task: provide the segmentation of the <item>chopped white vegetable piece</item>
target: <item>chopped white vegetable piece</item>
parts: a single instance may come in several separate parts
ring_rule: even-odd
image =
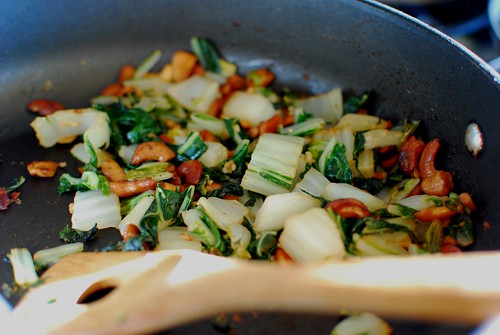
[[[363,150],[360,154],[359,152],[357,167],[362,176],[367,179],[372,178],[374,175],[375,163],[374,154],[373,150],[369,149],[365,150]]]
[[[228,139],[230,135],[225,125],[223,120],[210,115],[199,113],[193,113],[190,117],[190,121],[187,125],[187,129],[191,131],[192,130],[196,131],[207,130],[211,132],[214,135],[218,137],[223,140]]]
[[[247,215],[249,210],[242,204],[238,201],[234,200],[226,200],[214,197],[206,198],[202,197],[197,201],[198,205],[202,207],[205,212],[219,227],[225,231],[233,224],[241,224],[245,215]]]
[[[22,286],[28,286],[36,283],[39,279],[38,275],[36,272],[34,262],[31,254],[27,248],[12,248],[7,256],[11,263],[14,275],[14,279],[16,284]]]
[[[316,117],[321,118],[330,123],[335,123],[339,120],[343,113],[343,103],[342,92],[340,88],[335,88],[330,91],[326,93],[300,99],[296,100],[294,104],[297,107],[303,108],[305,112],[312,114]]]
[[[209,168],[216,167],[228,158],[228,149],[222,144],[218,142],[205,142],[207,149],[198,159],[203,165]]]
[[[364,133],[363,133],[365,141],[364,148],[365,150],[372,149],[377,147],[396,146],[400,145],[403,138],[404,133],[401,131],[382,129],[376,129],[374,130],[370,130]]]
[[[81,162],[85,164],[89,163],[91,157],[90,155],[85,148],[85,147],[84,143],[78,143],[74,145],[70,151],[73,157],[77,159]],[[104,150],[98,148],[94,148],[95,151],[97,156],[97,167],[101,167],[99,166],[105,161],[109,159],[113,159],[113,156],[109,153]]]
[[[223,116],[229,118],[236,118],[248,123],[252,126],[257,126],[262,122],[267,120],[274,116],[276,112],[271,102],[260,94],[237,91],[230,96],[223,108]]]
[[[138,144],[127,145],[129,146],[124,145],[120,146],[120,148],[118,152],[118,155],[122,158],[125,163],[131,163],[131,160],[134,153],[139,144]]]
[[[293,192],[291,193],[287,193],[271,195],[266,198],[261,208],[257,214],[253,223],[253,227],[257,232],[274,230],[275,231],[282,229],[287,218],[293,215],[298,214],[313,208],[320,207],[321,205],[321,201],[307,194],[298,192]]]
[[[365,131],[378,128],[379,127],[385,127],[385,125],[381,124],[381,118],[372,115],[358,114],[354,114],[344,114],[335,127],[341,128],[345,127],[349,127],[352,132],[356,132]]]
[[[126,229],[129,224],[132,224],[138,227],[141,219],[142,219],[153,202],[155,198],[153,194],[147,195],[142,198],[135,206],[119,223],[118,227],[122,235],[124,235]]]
[[[346,252],[339,228],[333,217],[328,214],[327,211],[321,208],[314,208],[305,212],[291,216],[285,222],[284,228],[280,236],[279,241],[281,246],[291,258],[300,263],[316,263],[332,259],[339,259],[345,256]]]
[[[268,133],[261,136],[253,153],[249,164],[241,183],[241,185],[244,189],[266,195],[283,193],[287,193],[292,189],[299,166],[299,162],[305,139],[300,137],[272,134]]]
[[[109,120],[108,116],[105,112],[101,112],[92,108],[87,108],[83,109],[72,109],[59,111],[44,117],[36,117],[30,125],[34,130],[41,146],[48,148],[53,146],[58,143],[68,143],[69,139],[74,140],[76,137],[85,133],[94,148],[108,147],[110,140],[110,129],[108,124]]]
[[[189,249],[198,251],[202,251],[202,245],[200,240],[196,238],[191,235],[186,227],[174,226],[176,227],[168,227],[158,232],[158,240],[159,242],[155,250],[168,250],[185,249]]]
[[[111,228],[109,227],[117,228],[121,220],[120,211],[120,204],[118,196],[116,194],[112,193],[105,195],[99,190],[93,190],[91,191],[79,191],[75,194],[73,206],[73,212],[71,220],[73,229],[84,231],[88,231],[93,228],[97,223],[97,229]]]
[[[64,257],[68,255],[84,251],[84,245],[80,242],[74,242],[50,248],[37,251],[33,256],[34,262],[38,265],[36,266],[46,267],[50,266],[56,263]]]
[[[330,182],[324,175],[314,168],[310,168],[301,181],[297,183],[294,189],[295,192],[304,192],[310,194],[314,196],[321,196],[326,185],[328,185]]]
[[[348,317],[344,319],[335,326],[332,331],[330,335],[361,335],[359,334],[368,335],[388,335],[392,334],[392,329],[388,323],[382,319],[375,315],[371,313],[363,312],[364,313],[355,314]]]
[[[192,112],[203,113],[208,113],[211,105],[217,99],[219,92],[219,84],[217,81],[198,75],[194,75],[188,79],[171,85],[167,87],[167,93],[182,106]]]

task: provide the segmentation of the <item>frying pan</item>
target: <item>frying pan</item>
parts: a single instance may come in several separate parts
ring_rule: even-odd
[[[427,139],[441,137],[446,158],[436,163],[444,169],[453,171],[458,191],[466,190],[471,193],[479,209],[474,215],[476,240],[473,250],[490,250],[500,248],[500,184],[495,176],[499,165],[500,126],[497,119],[500,108],[500,77],[479,58],[455,42],[421,23],[384,5],[371,1],[338,0],[334,1],[270,1],[262,2],[217,0],[151,1],[71,1],[55,0],[48,2],[7,0],[0,2],[0,31],[2,38],[0,49],[0,154],[0,185],[5,185],[22,174],[28,181],[20,188],[22,205],[11,205],[7,211],[0,213],[0,253],[4,256],[11,247],[26,246],[32,251],[59,245],[58,232],[70,219],[67,208],[73,196],[57,194],[58,177],[48,180],[29,177],[25,165],[32,160],[66,161],[69,165],[62,172],[76,173],[77,164],[68,153],[69,147],[62,145],[49,149],[40,148],[29,125],[34,116],[26,111],[25,104],[36,98],[56,99],[68,108],[83,107],[109,83],[115,82],[119,67],[128,63],[136,65],[154,49],[159,48],[168,56],[175,50],[189,48],[188,39],[193,36],[207,37],[214,41],[223,56],[239,65],[242,73],[258,67],[268,67],[277,74],[276,86],[309,93],[319,93],[340,85],[347,93],[360,93],[371,88],[375,93],[372,108],[382,117],[421,119],[421,134]],[[267,312],[242,316],[243,322],[236,325],[239,334],[283,333],[292,334],[312,333],[327,334],[338,319],[334,315],[292,315],[287,313]],[[461,325],[417,324],[398,320],[390,321],[397,334],[467,334],[472,330]],[[485,147],[476,159],[471,155],[464,143],[466,126],[472,122],[478,123],[484,136]],[[167,334],[221,334],[208,319],[172,330]],[[87,245],[86,250],[97,250],[119,237],[117,231],[100,231],[97,240]],[[11,266],[2,262],[0,270],[0,283],[12,283]],[[9,298],[15,304],[19,297],[14,295]],[[484,221],[491,223],[491,229],[485,229]]]

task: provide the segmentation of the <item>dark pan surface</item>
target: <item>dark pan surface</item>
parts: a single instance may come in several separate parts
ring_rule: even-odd
[[[75,172],[77,165],[68,153],[69,145],[46,149],[39,147],[29,124],[34,117],[24,109],[29,101],[40,98],[56,99],[68,107],[83,107],[109,83],[115,81],[119,67],[127,63],[136,65],[155,48],[161,48],[167,56],[177,49],[187,49],[189,38],[196,35],[211,38],[226,58],[239,64],[242,72],[261,66],[270,67],[277,75],[277,85],[307,92],[318,93],[337,85],[356,93],[372,88],[376,93],[375,109],[386,117],[422,119],[422,130],[428,138],[443,138],[443,150],[447,152],[446,168],[452,170],[461,189],[470,191],[478,206],[475,250],[500,248],[500,184],[496,178],[499,165],[500,124],[498,120],[500,109],[500,79],[474,56],[444,37],[414,21],[375,3],[360,1],[274,1],[260,2],[219,0],[151,1],[71,1],[56,0],[46,3],[8,0],[0,2],[0,33],[3,38],[0,47],[0,185],[4,186],[20,174],[28,178],[21,190],[22,206],[14,205],[0,215],[0,253],[3,257],[11,247],[27,246],[32,252],[61,244],[57,233],[70,219],[67,208],[72,199],[70,195],[59,196],[56,191],[58,179],[42,180],[30,178],[25,165],[32,160],[68,161],[68,167],[58,172]],[[237,334],[285,333],[289,334],[328,333],[336,322],[336,316],[310,316],[268,313],[243,315],[243,324],[237,324]],[[395,334],[468,334],[471,327],[437,325],[425,325],[394,321]],[[478,122],[485,136],[485,149],[476,160],[470,155],[464,145],[465,128],[470,121]],[[169,334],[219,334],[208,320],[179,328]],[[101,248],[117,237],[116,231],[101,231],[97,241],[87,246],[88,251]],[[1,262],[0,267],[0,283],[12,283],[11,265]],[[481,227],[484,220],[493,223],[488,232]]]

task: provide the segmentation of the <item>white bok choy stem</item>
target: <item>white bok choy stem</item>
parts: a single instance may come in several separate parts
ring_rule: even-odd
[[[154,195],[150,194],[143,197],[136,205],[120,222],[118,226],[121,234],[124,235],[125,230],[128,225],[132,224],[138,227],[141,220],[144,216],[148,210],[155,199]]]
[[[438,203],[442,202],[441,197],[432,196],[424,194],[420,194],[422,195],[417,195],[411,196],[394,203],[389,204],[388,209],[387,207],[388,212],[394,215],[400,216],[404,215],[404,208],[408,208],[414,211],[420,211],[435,205]]]
[[[120,209],[120,202],[118,196],[113,193],[105,196],[101,190],[93,190],[89,191],[76,191],[73,204],[73,213],[71,219],[73,229],[83,231],[90,231],[96,224],[98,229],[111,228],[117,228],[121,220]]]
[[[299,214],[312,208],[319,208],[321,205],[321,201],[307,194],[299,192],[294,192],[290,193],[271,195],[266,198],[261,208],[257,213],[254,221],[252,225],[255,231],[259,232],[266,231],[277,231],[282,229],[287,218],[295,214]]]
[[[241,121],[247,122],[252,126],[257,126],[262,122],[267,120],[274,116],[276,112],[271,102],[261,94],[255,93],[250,93],[239,91],[237,91],[230,96],[223,108],[223,115],[227,118],[236,118]]]
[[[198,201],[198,205],[213,221],[218,227],[226,232],[230,239],[232,248],[235,256],[247,259],[252,257],[247,250],[251,240],[251,232],[245,227],[242,224],[244,217],[248,214],[249,209],[239,202],[235,200],[226,200],[214,197],[207,198],[201,197]]]
[[[319,263],[329,259],[338,259],[343,258],[346,254],[344,243],[339,229],[334,217],[329,215],[326,210],[319,208],[313,208],[305,212],[291,216],[285,222],[284,228],[280,236],[279,241],[281,246],[291,258],[300,263]]]
[[[197,203],[203,210],[221,229],[225,231],[233,224],[242,224],[244,216],[248,214],[249,209],[242,204],[238,201],[234,200],[226,200],[214,197],[207,198],[201,197]]]
[[[203,248],[200,240],[192,236],[186,227],[176,226],[171,226],[173,227],[168,227],[158,232],[158,244],[155,250],[165,250],[188,249],[195,250],[201,252]]]
[[[71,148],[70,152],[76,159],[85,164],[89,163],[91,159],[91,156],[86,149],[84,143],[77,143]],[[97,167],[100,167],[103,162],[110,159],[114,159],[112,155],[106,151],[98,148],[94,148],[97,158]]]
[[[223,140],[227,140],[230,136],[228,131],[223,120],[213,116],[205,114],[199,113],[194,113],[190,115],[190,120],[187,125],[187,129],[195,131],[208,130],[214,135],[218,137]]]
[[[226,146],[218,142],[205,142],[207,149],[198,159],[203,165],[209,168],[212,168],[217,166],[228,159],[229,152]]]
[[[354,313],[341,321],[332,329],[331,335],[358,335],[362,334],[367,335],[388,335],[392,334],[393,330],[389,323],[372,313],[364,312],[359,313]]]
[[[314,168],[312,166],[305,174],[300,182],[297,183],[294,189],[294,192],[304,192],[313,196],[319,197],[323,193],[324,187],[330,183],[330,182],[324,175]]]
[[[300,137],[267,133],[260,137],[253,153],[249,164],[241,183],[241,185],[244,189],[266,195],[284,193],[288,193],[292,188],[299,166],[299,162],[305,140]]]
[[[402,140],[404,135],[405,134],[401,131],[382,129],[373,129],[375,130],[370,130],[364,133],[363,134],[365,141],[364,148],[365,150],[372,149],[378,147],[394,146],[398,146],[402,144]]]
[[[109,145],[111,132],[108,124],[109,120],[108,115],[104,112],[99,111],[92,108],[86,108],[84,109],[72,109],[59,111],[44,117],[36,117],[30,125],[34,130],[41,146],[46,148],[51,147],[58,143],[68,143],[73,141],[77,136],[85,134],[94,148],[106,147]]]
[[[328,92],[309,97],[299,99],[294,102],[295,106],[303,109],[307,113],[309,113],[330,123],[336,124],[343,113],[343,103],[342,92],[340,88],[335,88]]]
[[[22,287],[26,287],[35,283],[38,282],[39,278],[35,268],[35,265],[32,256],[30,252],[27,248],[12,248],[7,256],[11,263],[14,275],[14,279],[16,284]]]
[[[73,243],[69,243],[54,247],[46,249],[38,250],[33,256],[34,261],[36,265],[42,268],[48,267],[56,263],[65,256],[83,251],[84,247],[83,243],[79,242],[75,242]]]
[[[386,126],[379,117],[371,115],[361,114],[344,114],[336,125],[337,128],[343,128],[347,127],[351,129],[352,132],[360,132],[380,128],[385,128]]]
[[[192,112],[207,114],[213,102],[217,99],[219,92],[219,83],[212,79],[198,75],[194,75],[188,79],[171,85],[167,87],[167,91],[168,95],[178,102],[183,107]]]

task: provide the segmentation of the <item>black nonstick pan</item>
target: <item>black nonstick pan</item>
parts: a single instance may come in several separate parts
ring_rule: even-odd
[[[474,250],[500,249],[500,183],[497,178],[500,165],[500,76],[477,57],[455,42],[419,22],[377,2],[348,0],[324,1],[229,1],[223,0],[145,1],[72,1],[54,0],[45,2],[5,0],[0,3],[0,160],[0,185],[5,187],[14,177],[25,176],[27,180],[20,190],[22,203],[0,213],[0,253],[3,257],[13,247],[25,246],[33,251],[62,244],[57,232],[70,221],[68,208],[72,195],[57,195],[58,176],[52,179],[34,179],[27,173],[26,163],[36,160],[50,160],[69,163],[63,172],[76,172],[77,164],[63,144],[47,150],[40,147],[29,124],[35,116],[25,109],[32,99],[54,99],[69,108],[85,107],[108,84],[115,81],[120,66],[128,63],[136,65],[154,49],[160,48],[167,56],[176,50],[189,48],[189,37],[202,36],[214,41],[223,56],[239,65],[242,73],[264,65],[277,74],[276,86],[309,93],[320,93],[338,85],[351,94],[373,89],[375,96],[372,107],[382,116],[400,119],[404,118],[421,119],[421,132],[428,139],[441,137],[446,158],[442,167],[453,172],[458,189],[470,191],[479,209],[474,216],[476,225]],[[231,322],[232,329],[214,327],[211,319],[172,330],[167,334],[219,334],[224,331],[240,334],[301,334],[305,333],[328,334],[338,318],[334,315],[295,315],[274,312],[241,315],[240,320]],[[439,324],[417,324],[395,319],[392,323],[396,334],[469,334],[472,329],[466,326]],[[465,130],[471,122],[478,124],[484,137],[484,148],[476,158],[465,146]],[[117,232],[101,231],[96,241],[87,245],[86,250],[97,250],[119,236]],[[3,261],[0,265],[0,283],[13,283],[11,266]],[[19,297],[14,294],[9,299],[15,304]]]

